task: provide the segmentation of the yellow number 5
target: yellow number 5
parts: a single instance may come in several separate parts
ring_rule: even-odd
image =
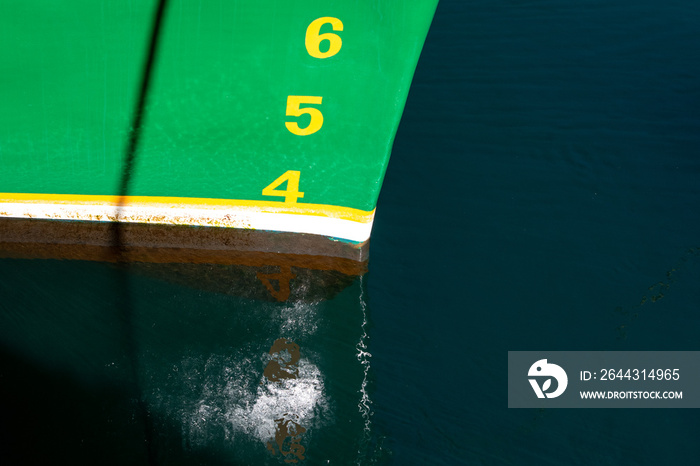
[[[320,110],[316,108],[310,107],[300,108],[301,104],[322,104],[322,97],[318,96],[288,96],[286,110],[286,115],[291,116],[300,116],[308,113],[311,117],[309,125],[301,129],[297,122],[285,122],[285,125],[290,132],[296,135],[303,136],[312,134],[320,130],[323,124],[323,116]]]
[[[330,33],[320,34],[320,29],[323,24],[331,24],[333,31],[343,31],[343,24],[338,18],[330,17],[322,17],[315,20],[307,27],[305,38],[305,45],[308,52],[312,57],[324,59],[332,56],[338,53],[342,46],[342,38],[336,34]],[[320,43],[325,40],[329,42],[329,49],[325,52],[320,52]]]

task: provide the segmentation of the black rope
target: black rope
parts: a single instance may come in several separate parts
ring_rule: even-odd
[[[154,431],[148,406],[141,392],[139,379],[137,342],[134,337],[134,328],[133,303],[130,295],[128,275],[128,268],[123,230],[123,226],[119,220],[125,204],[125,198],[128,194],[140,140],[152,73],[156,57],[161,27],[166,7],[167,0],[159,0],[156,13],[153,19],[148,52],[144,66],[137,104],[134,109],[124,161],[119,191],[119,203],[117,209],[117,217],[112,224],[112,247],[118,263],[117,272],[117,289],[119,293],[117,302],[124,327],[124,346],[132,371],[133,390],[138,401],[138,408],[143,424],[149,465],[153,466],[157,464],[157,459],[153,442]]]
[[[164,14],[167,0],[160,0],[158,4],[157,11],[153,22],[151,36],[147,58],[144,66],[138,101],[133,116],[126,153],[119,192],[121,196],[126,196],[128,192],[136,154],[142,130],[142,123],[149,89],[151,81],[151,75],[156,55],[162,21]]]

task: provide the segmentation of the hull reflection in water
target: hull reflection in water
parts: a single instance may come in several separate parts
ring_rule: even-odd
[[[2,442],[14,465],[65,460],[78,464],[184,464],[371,464],[379,460],[370,423],[371,413],[368,393],[367,314],[362,277],[366,270],[366,244],[326,243],[323,255],[307,254],[315,238],[248,232],[247,236],[209,237],[193,230],[138,226],[121,232],[121,248],[111,247],[108,230],[95,230],[96,225],[52,224],[49,236],[42,222],[28,221],[15,239],[4,236],[0,245],[0,345],[3,361],[2,374],[11,395],[2,403],[7,414],[1,422],[9,433]],[[61,239],[81,237],[81,244]]]

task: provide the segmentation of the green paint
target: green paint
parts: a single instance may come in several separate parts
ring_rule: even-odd
[[[413,73],[437,0],[395,0],[378,2],[322,1],[291,2],[278,0],[210,2],[173,0],[166,12],[130,195],[283,200],[262,196],[262,189],[287,170],[301,171],[300,190],[306,194],[299,202],[335,205],[369,210],[374,209]],[[0,4],[0,100],[0,192],[29,192],[71,194],[116,194],[131,115],[133,111],[155,6],[154,1],[121,3],[71,0],[71,7],[48,0],[22,0]],[[311,58],[303,44],[307,27],[316,17],[333,16],[343,21],[342,47],[337,55],[325,59]],[[286,117],[287,95],[322,96],[323,127],[315,134],[296,137],[285,128],[285,121],[298,121],[303,128],[310,117]],[[333,32],[327,23],[320,33]]]
[[[99,2],[92,0],[71,0],[69,8],[65,2],[28,0],[0,1],[0,128],[0,192],[20,192],[96,194],[114,194],[118,188],[128,126],[134,106],[146,44],[148,39],[153,2],[133,2],[128,6],[122,2]]]

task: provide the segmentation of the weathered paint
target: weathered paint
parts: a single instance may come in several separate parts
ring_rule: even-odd
[[[333,206],[265,201],[248,201],[216,199],[181,198],[169,197],[61,195],[0,193],[0,217],[112,222],[141,223],[219,227],[292,232],[315,234],[358,242],[366,241],[370,234],[374,213],[356,209]]]

